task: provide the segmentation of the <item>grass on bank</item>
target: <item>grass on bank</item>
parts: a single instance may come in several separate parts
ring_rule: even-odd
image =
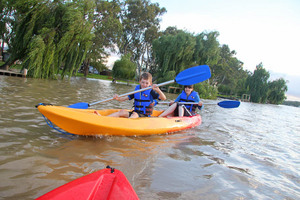
[[[89,73],[86,77],[87,78],[101,79],[106,80],[112,80],[112,77],[111,76],[103,75],[93,74]],[[77,72],[76,77],[85,77],[84,74],[82,73],[78,73]]]
[[[113,78],[110,76],[106,75],[102,75],[89,73],[86,77],[87,78],[99,79],[106,80],[111,80],[112,82]],[[10,66],[10,69],[21,70],[22,68],[23,67],[19,64],[14,64]],[[85,77],[83,73],[80,73],[78,72],[75,77]],[[121,80],[117,79],[118,82],[122,82],[126,83],[129,81],[123,80]],[[128,82],[135,84],[136,84],[138,83],[133,80],[131,80]],[[5,62],[0,61],[0,66],[4,64]],[[60,72],[58,73],[61,73],[61,69]]]
[[[100,79],[104,80],[108,80],[112,81],[113,79],[113,77],[112,76],[104,75],[94,74],[90,73],[85,77],[87,78]],[[137,84],[139,83],[133,80],[117,79],[116,80],[116,81],[121,82],[128,83],[128,82],[132,84]],[[76,77],[84,77],[84,74],[82,73],[78,73],[77,72]]]

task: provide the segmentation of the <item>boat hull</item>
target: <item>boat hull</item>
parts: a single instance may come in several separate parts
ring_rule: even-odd
[[[107,168],[108,169],[103,169],[88,175],[82,177],[72,181],[53,190],[43,195],[35,200],[69,200],[67,199],[85,200],[120,200],[124,199],[137,200],[139,199],[137,195],[129,182],[124,174],[120,171],[115,169]]]
[[[153,117],[146,117],[134,119],[124,118],[106,117],[111,113],[119,111],[118,109],[97,110],[97,112],[102,115],[100,116],[94,113],[96,110],[90,109],[74,109],[61,106],[43,105],[39,105],[38,109],[47,119],[60,128],[69,133],[80,135],[110,135],[131,136],[135,136],[159,134],[170,133],[186,129],[192,128],[201,124],[201,116],[197,115],[189,117],[173,117],[167,118],[157,117],[162,111],[153,111]]]

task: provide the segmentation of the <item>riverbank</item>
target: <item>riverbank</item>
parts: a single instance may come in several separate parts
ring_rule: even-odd
[[[81,77],[97,79],[105,80],[109,80],[113,81],[113,77],[112,76],[96,74],[90,73],[86,76],[85,77],[83,73],[78,73],[80,72],[76,73],[75,77]],[[16,65],[12,65],[9,69],[9,71],[12,71],[18,73],[16,72],[21,71],[22,68],[21,65],[15,64]],[[133,84],[138,84],[138,82],[133,80],[124,80],[116,79],[117,82],[121,82]],[[0,61],[0,66],[4,64],[5,63]]]

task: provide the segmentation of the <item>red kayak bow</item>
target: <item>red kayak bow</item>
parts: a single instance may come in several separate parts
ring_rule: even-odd
[[[41,196],[36,200],[50,200],[48,199],[57,200],[68,200],[72,199],[81,200],[124,200],[126,199],[135,200],[139,199],[137,195],[134,190],[125,176],[121,171],[108,167],[107,168],[85,176],[70,182],[55,189]]]

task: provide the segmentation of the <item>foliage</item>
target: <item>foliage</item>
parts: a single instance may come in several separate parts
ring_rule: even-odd
[[[174,71],[170,71],[166,72],[164,76],[162,76],[155,78],[155,82],[158,83],[166,82],[167,81],[174,80],[174,79],[176,76],[176,72]],[[173,83],[168,86],[173,86],[178,87],[178,84],[177,83]]]
[[[266,103],[266,102],[268,95],[267,96],[268,88],[268,80],[270,76],[270,73],[264,69],[262,63],[260,63],[260,64],[256,66],[256,68],[254,72],[251,76],[248,77],[246,86],[247,85],[249,87],[249,91],[251,96],[251,101],[257,103]]]
[[[215,87],[211,85],[206,81],[205,82],[199,83],[194,85],[194,90],[198,92],[200,97],[200,98],[207,99],[214,99],[216,98],[218,93],[218,89]]]
[[[217,40],[218,35],[219,37],[219,32],[211,32],[207,33],[203,32],[196,36],[196,43],[195,48],[194,59],[197,64],[201,65],[205,64],[211,66],[217,64],[220,58],[219,53],[220,55],[220,50],[219,46],[220,46],[219,42]]]
[[[10,64],[17,60],[21,60],[24,68],[28,68],[28,75],[37,78],[55,78],[55,74],[59,73],[59,68],[63,67],[62,76],[70,75],[79,68],[91,44],[92,37],[91,30],[92,26],[89,20],[92,13],[94,5],[92,0],[64,1],[33,0],[27,3],[19,1],[13,5],[15,10],[15,15],[18,25],[14,27],[15,33],[12,46],[13,50],[10,59]],[[28,3],[31,5],[27,7]]]
[[[1,9],[0,16],[0,39],[2,40],[1,47],[1,51],[2,49],[1,55],[3,54],[4,44],[5,43],[8,45],[9,49],[12,47],[12,39],[14,36],[14,25],[16,25],[15,15],[14,6],[15,8],[13,1],[9,0],[1,0],[0,3],[0,11]],[[30,4],[30,2],[27,3]]]
[[[220,45],[217,39],[219,32],[207,32],[196,35],[180,30],[175,27],[169,27],[162,33],[164,35],[153,41],[153,53],[156,63],[157,64],[151,67],[150,72],[156,75],[159,79],[163,79],[169,71],[175,71],[177,75],[179,72],[192,66],[201,65],[205,64],[210,66],[212,75],[209,83],[214,86],[221,87],[221,91],[226,92],[226,94],[240,93],[245,90],[245,84],[248,74],[242,67],[243,63],[234,57],[236,51],[231,51],[227,45]]]
[[[125,0],[123,4],[122,11],[121,19],[123,27],[123,34],[120,43],[117,44],[122,55],[129,53],[132,55],[132,60],[138,64],[139,72],[140,72],[143,66],[147,70],[152,62],[151,60],[152,58],[151,53],[152,41],[159,36],[158,32],[159,28],[160,16],[166,12],[166,8],[160,8],[158,3],[152,3],[148,0]]]
[[[160,78],[165,76],[168,71],[175,71],[176,74],[194,65],[193,58],[195,43],[195,39],[192,34],[181,31],[174,35],[168,34],[164,35],[157,39],[153,43],[153,53],[156,61],[156,65],[151,68],[150,72],[154,74]]]
[[[219,60],[216,64],[211,66],[212,72],[212,84],[218,86],[218,87],[223,86],[231,90],[227,90],[225,94],[231,95],[237,93],[241,90],[243,90],[245,81],[247,79],[248,75],[243,69],[243,63],[240,61],[235,57],[234,57],[236,53],[235,51],[231,51],[228,45],[224,45],[220,46]]]
[[[285,91],[286,93],[288,89],[286,84],[287,84],[285,80],[283,78],[279,78],[281,79],[278,79],[268,83],[268,102],[272,104],[280,104],[286,99],[285,95]]]
[[[131,55],[129,54],[126,55],[121,57],[121,59],[115,62],[113,67],[112,72],[114,78],[121,78],[129,80],[132,80],[135,76],[136,66],[137,65],[130,60]]]
[[[298,101],[285,101],[284,100],[283,105],[293,106],[296,107],[300,107],[300,102]]]
[[[108,69],[106,65],[100,61],[97,61],[93,60],[90,62],[90,66],[92,66],[99,72],[101,72]],[[86,73],[83,75],[87,76]]]
[[[114,53],[115,49],[115,45],[119,42],[122,32],[122,25],[120,21],[120,17],[121,9],[119,4],[115,1],[110,1],[96,0],[96,6],[93,17],[93,32],[95,36],[92,41],[92,47],[88,50],[86,58],[84,62],[84,72],[86,77],[88,73],[88,67],[91,65],[99,70],[97,71],[101,71],[106,68],[104,63],[108,60],[106,60],[109,55],[108,49],[109,50]]]
[[[231,90],[230,86],[224,85],[225,84],[221,85],[218,87],[218,90],[221,95],[222,94],[226,94],[226,95],[230,94],[232,90]]]

